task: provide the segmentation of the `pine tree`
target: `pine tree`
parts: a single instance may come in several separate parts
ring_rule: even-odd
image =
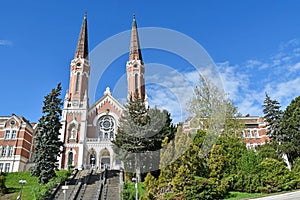
[[[39,119],[38,130],[34,143],[35,151],[35,156],[34,158],[35,166],[32,171],[32,175],[38,176],[40,183],[44,184],[48,183],[51,178],[55,176],[55,171],[56,167],[57,159],[61,151],[60,149],[63,144],[61,140],[60,142],[59,135],[60,135],[59,131],[61,127],[60,119],[62,110],[61,111],[62,101],[59,97],[61,93],[61,84],[59,83],[55,89],[52,89],[51,93],[44,97],[44,104],[42,110],[43,116]]]
[[[281,134],[280,125],[283,112],[282,113],[281,107],[278,101],[276,100],[272,100],[268,94],[266,92],[266,97],[264,103],[264,108],[263,110],[264,114],[264,118],[268,125],[268,128],[267,133],[270,138],[271,139],[277,143],[280,143],[282,140],[283,139]]]
[[[291,102],[291,103],[286,109],[283,114],[281,123],[282,141],[281,150],[285,153],[286,153],[289,160],[292,164],[296,159],[296,158],[300,157],[300,96],[296,98]]]

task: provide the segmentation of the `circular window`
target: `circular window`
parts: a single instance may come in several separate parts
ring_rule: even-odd
[[[10,123],[11,125],[15,125],[15,121],[13,119]]]
[[[99,124],[99,137],[101,138],[105,137],[103,138],[110,138],[115,135],[111,133],[114,133],[114,119],[110,116],[105,116],[101,118],[100,117]]]

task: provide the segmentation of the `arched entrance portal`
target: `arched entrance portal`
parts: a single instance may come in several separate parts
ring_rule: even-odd
[[[107,148],[106,148],[102,150],[100,156],[100,166],[102,170],[103,170],[107,168],[108,169],[110,169],[111,165],[110,167],[110,153]]]

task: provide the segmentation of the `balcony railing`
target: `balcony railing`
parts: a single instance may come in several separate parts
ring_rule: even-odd
[[[110,142],[114,139],[110,138],[87,138],[87,142],[96,143],[106,142]]]

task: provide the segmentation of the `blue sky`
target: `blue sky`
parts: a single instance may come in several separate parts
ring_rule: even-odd
[[[69,83],[69,64],[74,54],[84,11],[88,11],[89,49],[92,50],[103,41],[119,33],[131,28],[132,16],[135,11],[137,17],[138,27],[159,27],[177,31],[184,34],[198,42],[208,53],[215,63],[222,78],[225,90],[235,102],[242,114],[262,115],[262,105],[264,98],[264,93],[268,92],[272,98],[277,98],[284,108],[291,100],[300,94],[300,2],[295,0],[285,1],[264,0],[244,1],[233,0],[227,1],[185,1],[157,0],[147,1],[137,0],[81,1],[77,0],[67,1],[50,0],[46,1],[28,0],[21,0],[1,1],[0,11],[1,27],[0,36],[1,84],[0,115],[5,116],[13,113],[24,116],[31,121],[37,121],[41,115],[41,109],[43,98],[58,82],[62,82],[64,95]],[[144,49],[143,56],[147,68],[147,63],[157,63],[177,69],[184,76],[189,76],[189,79],[197,79],[193,71],[187,70],[190,64],[176,55],[161,51]],[[116,83],[125,72],[125,65],[128,55],[124,54],[118,57],[109,67],[105,74],[101,79],[97,90],[99,98],[107,86],[114,88]],[[151,98],[150,103],[165,106],[175,116],[177,111],[167,98],[168,92],[148,94]],[[173,83],[171,87],[176,89],[184,95],[184,91],[180,88],[181,80],[173,77],[164,77]],[[148,85],[149,92],[154,91],[155,87]],[[142,47],[144,38],[140,38]]]

